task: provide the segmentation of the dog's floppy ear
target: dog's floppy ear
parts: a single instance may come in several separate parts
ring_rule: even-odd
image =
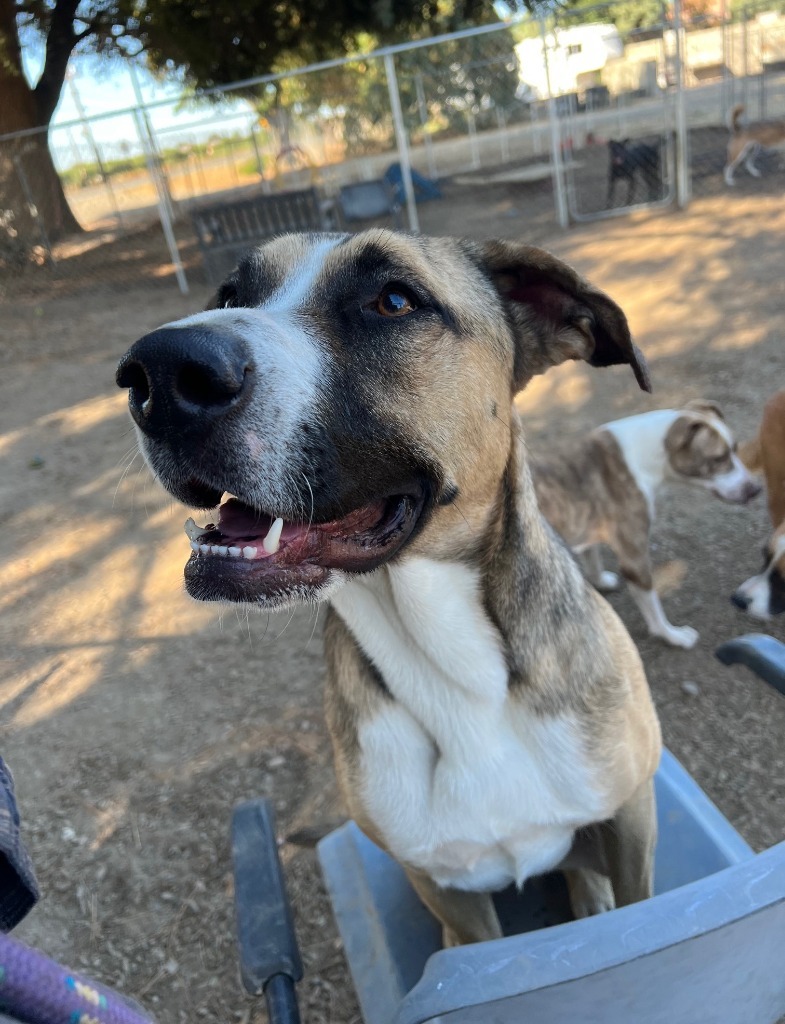
[[[715,401],[700,398],[688,401],[684,406],[684,409],[706,414],[712,414],[724,422],[725,418],[719,405]]]
[[[640,387],[651,392],[650,377],[645,359],[632,340],[626,318],[620,307],[606,295],[583,279],[575,270],[545,251],[535,247],[506,242],[487,242],[482,249],[485,267],[503,300],[515,334],[516,349],[513,387],[518,391],[534,376],[567,360],[585,360],[594,366],[600,367],[627,363],[631,366]]]
[[[204,308],[205,311],[223,308],[229,308],[236,305],[237,295],[237,290],[236,271],[219,286],[215,293],[213,294]]]
[[[666,434],[664,441],[665,448],[670,453],[686,450],[692,443],[697,433],[701,430],[707,431],[711,429],[702,421],[685,416],[679,416],[672,424]]]

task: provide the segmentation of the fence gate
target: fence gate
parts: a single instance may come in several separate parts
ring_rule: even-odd
[[[676,33],[662,19],[643,28],[623,29],[623,18],[614,13],[614,5],[604,5],[575,13],[561,12],[543,28],[549,83],[554,102],[561,169],[569,218],[580,223],[627,213],[630,209],[663,207],[674,201],[676,190]]]

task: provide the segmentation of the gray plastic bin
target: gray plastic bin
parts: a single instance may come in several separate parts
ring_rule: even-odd
[[[775,1024],[785,1011],[785,842],[756,856],[670,753],[665,752],[656,780],[660,831],[656,857],[655,895],[651,900],[585,920],[569,921],[563,885],[558,874],[526,885],[524,898],[505,892],[497,903],[505,930],[519,933],[491,942],[441,951],[439,926],[418,901],[402,870],[350,822],[320,842],[319,855],[366,1024],[419,1024],[426,1021],[474,1024]]]

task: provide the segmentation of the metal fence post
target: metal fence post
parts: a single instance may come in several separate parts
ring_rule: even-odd
[[[433,179],[437,179],[437,170],[433,148],[433,144],[428,127],[428,112],[426,100],[422,73],[419,70],[415,75],[415,83],[419,115],[423,131],[423,142],[425,149],[429,172],[429,176]]]
[[[673,22],[676,45],[675,59],[676,97],[676,165],[677,205],[683,209],[688,205],[690,196],[690,178],[685,89],[684,85],[683,34],[680,0],[673,0]]]
[[[549,66],[546,24],[544,18],[540,18],[539,22],[542,42],[542,48],[548,98],[548,113],[551,143],[552,176],[557,219],[560,227],[565,228],[569,226],[569,217],[561,156],[560,137],[556,104],[552,91]]]
[[[180,291],[184,296],[190,292],[174,233],[169,209],[165,196],[165,189],[160,179],[154,155],[150,150],[140,111],[135,109],[134,116],[138,134],[146,160],[147,166],[156,191],[158,210],[164,236],[173,266]]]
[[[122,216],[110,178],[107,172],[97,143],[75,82],[73,75],[66,75],[69,91],[82,126],[82,132],[90,147],[104,185],[109,195],[111,205],[113,209],[118,230],[124,233],[125,227]]]
[[[128,62],[128,69],[138,109],[137,127],[143,138],[145,153],[155,162],[158,172],[155,181],[162,200],[167,209],[167,217],[171,223],[175,218],[174,204],[164,167],[164,163],[151,122],[141,89],[136,68],[133,62]]]
[[[412,232],[419,232],[419,223],[412,177],[408,141],[400,98],[393,54],[387,53],[384,57],[384,64],[390,98],[394,129],[405,194],[409,227]]]
[[[748,109],[749,101],[749,65],[748,48],[749,44],[748,35],[748,9],[744,8],[741,13],[742,23],[743,72],[742,102],[744,103],[745,109]]]

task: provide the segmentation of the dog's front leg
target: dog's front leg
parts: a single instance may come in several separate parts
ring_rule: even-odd
[[[689,649],[694,647],[699,637],[698,631],[689,626],[675,626],[669,622],[654,586],[652,568],[649,553],[649,532],[634,528],[628,529],[623,523],[611,539],[610,544],[618,558],[621,574],[627,583],[630,594],[641,612],[650,634],[664,640],[673,646]]]
[[[699,634],[692,626],[674,626],[667,618],[656,590],[652,588],[644,589],[629,581],[628,586],[631,595],[642,614],[651,635],[661,638],[673,646],[689,649],[693,648],[699,638]]]
[[[654,856],[657,834],[657,823],[653,780],[648,779],[616,813],[613,818],[600,826],[605,856],[617,908],[649,898],[653,895]]]
[[[473,893],[461,890],[440,887],[426,874],[406,869],[407,877],[423,903],[442,924],[444,948],[501,938],[502,932],[491,895],[487,893]]]

